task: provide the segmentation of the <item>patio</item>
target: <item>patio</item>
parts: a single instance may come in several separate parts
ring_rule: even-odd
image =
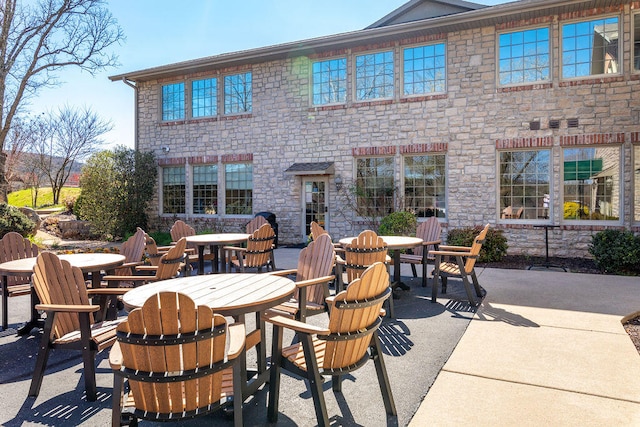
[[[620,323],[620,318],[640,309],[640,295],[637,278],[543,271],[522,271],[478,268],[480,284],[487,290],[487,296],[476,317],[466,304],[455,301],[466,297],[460,281],[450,280],[448,299],[439,297],[437,305],[430,302],[430,287],[421,288],[421,278],[411,279],[410,267],[405,264],[401,275],[412,288],[395,301],[396,320],[386,319],[381,331],[387,367],[398,412],[398,420],[387,420],[372,363],[365,366],[344,382],[342,396],[336,397],[325,385],[325,396],[332,423],[340,425],[458,425],[472,422],[478,425],[519,424],[539,425],[544,422],[554,425],[628,425],[640,422],[640,387],[634,381],[640,373],[640,358]],[[97,372],[98,400],[90,403],[84,399],[80,356],[54,350],[38,399],[29,399],[27,395],[36,354],[38,333],[23,337],[16,337],[15,328],[28,319],[28,297],[15,297],[9,303],[10,330],[0,332],[0,389],[4,406],[0,414],[0,424],[9,426],[28,425],[108,425],[110,421],[112,376],[105,351],[100,355]],[[316,424],[312,401],[303,381],[282,376],[279,426],[311,426]],[[245,425],[266,425],[266,391],[264,387],[244,407]],[[276,250],[276,265],[280,268],[295,267],[298,249],[281,248]],[[231,420],[220,414],[187,423],[194,426],[213,420],[221,425],[232,425]],[[314,316],[309,322],[323,321],[322,316]]]

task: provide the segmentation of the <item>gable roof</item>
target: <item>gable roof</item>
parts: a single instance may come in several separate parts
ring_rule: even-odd
[[[383,27],[385,26],[445,16],[469,11],[487,7],[489,6],[458,0],[411,0],[367,27],[366,29]]]

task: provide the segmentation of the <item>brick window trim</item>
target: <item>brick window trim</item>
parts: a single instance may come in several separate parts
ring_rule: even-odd
[[[640,132],[631,132],[630,137],[631,141],[633,144],[637,144],[640,143]]]
[[[553,137],[548,136],[546,137],[533,137],[517,138],[497,139],[495,145],[497,149],[510,149],[533,148],[545,148],[553,146]]]
[[[186,164],[187,163],[187,159],[186,157],[182,157],[180,158],[168,158],[158,159],[158,165],[166,167],[167,166],[182,166]]]
[[[240,153],[238,154],[234,154],[222,155],[221,158],[222,163],[230,163],[249,162],[253,161],[253,153]]]
[[[625,133],[605,133],[601,134],[571,135],[560,136],[559,145],[563,147],[587,145],[616,144],[621,144],[625,142]]]
[[[358,147],[352,148],[352,155],[355,157],[380,156],[384,156],[395,155],[397,151],[397,146],[384,146],[382,147]]]
[[[593,85],[609,83],[622,82],[626,81],[624,75],[618,75],[620,74],[608,77],[597,77],[595,78],[591,76],[574,80],[566,80],[558,82],[558,87],[562,88],[567,87],[571,87],[583,85]]]
[[[448,152],[448,143],[425,143],[421,144],[417,144],[405,145],[400,146],[400,154],[416,154],[439,153],[444,153]]]
[[[219,157],[216,155],[210,155],[206,156],[193,156],[188,158],[188,160],[189,164],[193,165],[212,164],[218,163]]]
[[[558,15],[558,21],[574,20],[578,19],[585,18],[607,14],[620,13],[624,12],[624,5],[616,5],[612,6],[593,8],[589,8],[572,12],[564,13]]]
[[[235,120],[251,118],[253,117],[253,113],[241,113],[239,114],[223,115],[214,117],[196,118],[186,119],[174,121],[163,121],[158,123],[158,127],[166,127],[189,124],[214,122],[221,121]]]
[[[615,230],[624,231],[626,227],[618,225],[596,224],[561,224],[555,229],[562,231],[586,231],[597,232],[607,230]],[[521,229],[532,230],[540,224],[521,224],[499,223],[495,225],[496,229]],[[548,220],[541,219],[539,223],[546,223]],[[640,229],[640,225],[636,228]]]
[[[356,101],[348,105],[346,104],[337,104],[322,106],[314,106],[307,109],[308,112],[332,111],[339,110],[344,110],[348,108],[362,108],[383,105],[389,105],[397,103],[401,103],[424,102],[444,99],[448,99],[448,93],[440,93],[442,94],[426,95],[420,95],[402,98],[398,101],[387,99],[388,100],[368,101]]]
[[[497,88],[497,93],[510,93],[528,91],[547,89],[553,88],[553,82],[547,82],[543,83],[526,84],[511,86],[503,86]]]

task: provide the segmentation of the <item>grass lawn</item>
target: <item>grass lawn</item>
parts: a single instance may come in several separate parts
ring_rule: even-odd
[[[66,207],[64,203],[65,197],[70,196],[76,198],[80,195],[82,189],[73,187],[63,187],[60,196],[58,205],[53,205],[53,193],[51,188],[47,187],[48,188],[39,188],[36,206],[34,207],[32,201],[33,194],[31,189],[16,191],[8,194],[8,204],[13,206],[20,207],[43,208],[44,207],[50,208],[55,207]]]

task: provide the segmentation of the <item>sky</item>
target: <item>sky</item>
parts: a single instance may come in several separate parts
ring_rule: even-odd
[[[124,32],[126,40],[113,50],[119,58],[120,65],[92,75],[74,68],[68,68],[59,73],[60,86],[40,91],[35,99],[30,100],[28,110],[34,114],[57,109],[65,105],[77,108],[88,107],[103,119],[113,124],[113,130],[103,136],[105,149],[120,145],[134,148],[134,90],[122,82],[112,82],[107,77],[139,70],[209,56],[291,42],[363,29],[407,2],[409,0],[325,0],[321,2],[308,0],[245,0],[241,1],[217,0],[108,0],[108,8]],[[508,0],[479,0],[475,3],[490,5],[506,3]]]

